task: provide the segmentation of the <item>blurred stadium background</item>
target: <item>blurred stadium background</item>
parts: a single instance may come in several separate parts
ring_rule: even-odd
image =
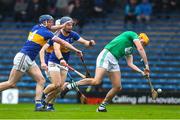
[[[129,103],[134,104],[145,103],[176,104],[180,104],[180,25],[180,8],[177,7],[180,5],[180,0],[149,0],[151,10],[149,12],[145,11],[151,19],[149,20],[140,20],[141,16],[141,12],[137,12],[136,10],[142,2],[141,0],[130,0],[131,2],[127,0],[0,0],[1,7],[0,8],[0,82],[7,80],[13,63],[13,58],[23,45],[27,38],[28,32],[31,28],[37,22],[39,15],[46,13],[53,15],[56,19],[66,15],[71,16],[76,21],[75,30],[80,33],[80,35],[87,39],[94,39],[98,45],[92,49],[87,49],[75,43],[75,45],[83,50],[86,64],[92,75],[94,75],[96,57],[103,48],[106,43],[107,43],[120,33],[127,30],[132,30],[138,32],[144,32],[148,34],[150,38],[150,44],[146,49],[150,65],[151,75],[151,79],[155,89],[160,88],[164,91],[163,92],[156,101],[152,101],[150,97],[150,90],[146,80],[142,78],[139,74],[133,72],[128,68],[124,59],[120,60],[119,62],[122,74],[122,81],[123,91],[111,101],[114,103]],[[33,103],[35,91],[35,82],[26,74],[17,84],[19,91],[19,103]],[[94,88],[89,93],[85,92],[85,87],[80,88],[88,97],[88,104],[94,104],[99,103],[111,87],[110,82],[107,77],[104,77],[102,84]],[[64,99],[57,98],[57,103],[79,103],[79,100],[75,91],[70,91]],[[79,58],[73,53],[69,64],[79,71],[85,74],[85,71]],[[135,63],[139,66],[143,66],[140,62],[140,57],[136,52],[134,59]],[[125,9],[127,5],[132,3],[135,2],[135,3],[130,11]],[[71,71],[72,76],[76,80],[80,80],[81,78]],[[132,12],[133,16],[128,16],[127,12]],[[135,18],[139,16],[137,20]]]

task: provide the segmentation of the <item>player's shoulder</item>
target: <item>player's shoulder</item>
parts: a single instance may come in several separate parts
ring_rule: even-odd
[[[45,38],[46,39],[50,39],[54,36],[53,32],[49,30],[49,29],[44,26],[40,24],[36,24],[38,25],[33,26],[32,30],[29,32],[31,32]]]
[[[32,31],[35,31],[36,30],[40,32],[42,31],[46,31],[49,30],[45,27],[38,24],[36,26],[35,24],[32,28]]]
[[[53,36],[54,35],[52,31],[51,31],[47,28],[44,26],[39,25],[38,33],[44,36],[50,35]]]
[[[128,38],[133,38],[133,39],[138,37],[138,34],[136,32],[132,31],[126,31],[121,34],[120,35],[120,36]]]
[[[39,29],[39,25],[34,25],[31,30],[32,31],[38,30]]]
[[[133,35],[137,35],[137,33],[133,31],[126,31],[121,34]]]
[[[71,33],[69,34],[74,35],[80,35],[75,31],[71,31]]]

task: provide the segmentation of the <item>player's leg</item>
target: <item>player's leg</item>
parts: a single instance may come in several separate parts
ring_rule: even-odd
[[[8,81],[7,81],[0,83],[0,91],[1,91],[11,88],[15,87],[17,82],[20,80],[24,73],[20,71],[13,69],[12,69],[10,73]]]
[[[42,95],[44,87],[45,81],[45,79],[42,74],[40,69],[35,63],[34,61],[34,65],[32,65],[28,71],[28,74],[37,82],[36,87],[35,102],[36,106],[35,104],[35,110],[37,111],[41,111],[43,106],[42,103],[41,99],[42,101]]]
[[[54,91],[55,89],[56,91],[56,85],[54,84],[49,84],[43,91],[43,96],[47,96],[46,95]],[[43,97],[45,98],[47,97]]]
[[[52,111],[53,109],[54,111],[53,103],[54,105],[55,98],[57,98],[57,96],[58,96],[60,92],[58,90],[57,93],[56,92],[52,99],[48,102],[47,109],[48,110]],[[62,87],[64,84],[67,77],[67,69],[63,69],[65,68],[61,69],[60,73],[61,75],[61,88],[59,89],[62,89]],[[62,67],[63,67],[63,66],[62,65]]]
[[[46,100],[45,98],[46,111],[54,111],[55,110],[54,107],[54,100],[55,100],[57,96],[60,91],[58,88],[48,94]]]
[[[94,78],[86,78],[74,83],[68,84],[61,94],[61,97],[63,97],[68,91],[77,87],[77,86],[86,85],[97,85],[101,83],[103,77],[107,70],[108,64],[108,59],[106,59],[107,57],[106,58],[108,51],[104,50],[98,55],[96,63],[96,67],[95,76]]]
[[[56,88],[55,84],[49,84],[44,90],[43,92],[45,95],[56,89]],[[67,70],[62,69],[60,70],[61,78],[61,84],[64,84],[64,82],[67,76]],[[51,78],[50,75],[48,75],[49,77],[50,78]],[[52,83],[52,80],[50,79],[51,81]],[[52,69],[52,68],[51,67],[51,69]],[[59,69],[59,68],[58,67],[58,69]],[[48,71],[48,73],[49,73],[49,72]]]
[[[47,94],[50,93],[50,92],[55,90],[55,85],[53,84],[49,84],[43,91],[43,99],[45,99]],[[45,74],[48,79],[52,82],[51,79],[49,71],[45,71]]]
[[[105,73],[106,73],[106,69],[104,68],[102,68],[98,67],[97,69],[96,67],[95,76],[94,78],[88,78],[81,80],[75,83],[79,86],[86,85],[99,85],[101,82]]]
[[[25,66],[24,66],[26,61],[26,57],[25,55],[21,53],[17,53],[15,57],[14,58],[13,63],[13,67],[11,71],[9,76],[8,81],[7,81],[0,83],[0,91],[6,90],[6,89],[15,87],[16,84],[24,74],[25,70],[26,72]]]
[[[51,81],[54,86],[53,90],[54,89],[55,90],[48,92],[50,93],[46,93],[47,95],[46,99],[45,100],[46,106],[47,104],[46,110],[52,111],[51,109],[52,107],[54,111],[53,105],[52,102],[53,104],[53,99],[54,99],[56,98],[58,93],[60,92],[61,88],[63,85],[62,79],[61,78],[61,74],[60,65],[55,63],[49,62],[48,66],[49,74],[50,72]],[[49,107],[48,103],[49,105],[50,103],[50,109]],[[48,89],[47,87],[46,89]]]
[[[121,82],[121,76],[120,71],[115,71],[117,72],[111,72],[107,73],[109,74],[109,79],[111,80],[112,84],[112,88],[107,94],[104,100],[104,102],[108,102],[112,100],[112,99],[117,93],[118,92],[122,89]]]
[[[48,95],[46,99],[45,98],[46,103],[47,103],[51,100],[53,96],[52,95],[53,92],[54,94],[57,90],[60,91],[61,83],[61,78],[60,71],[49,71],[50,73],[52,85],[53,86],[52,89],[54,90],[52,90],[45,94],[47,94]],[[48,85],[46,89],[48,89],[49,86]],[[50,92],[51,94],[49,94]]]
[[[96,62],[96,66],[95,77],[93,78],[86,78],[75,83],[74,83],[67,85],[67,88],[70,89],[77,87],[75,86],[86,85],[96,85],[100,84],[103,77],[107,69],[108,65],[107,55],[108,51],[104,50],[102,50],[100,54],[98,56]]]
[[[37,82],[36,89],[36,95],[35,100],[41,100],[43,89],[44,89],[45,79],[42,74],[40,68],[36,65],[32,67],[28,70],[28,74],[31,76],[32,76],[33,79]]]
[[[57,88],[57,84],[56,83],[54,84],[52,83],[57,81],[52,80],[52,75],[54,77],[53,71],[54,73],[55,71],[55,76],[57,73],[60,74],[60,69],[59,65],[55,64],[57,63],[49,62],[48,65],[48,77],[49,77],[52,84],[50,84],[45,88],[43,92],[43,96],[46,96],[50,93],[56,90]]]
[[[65,83],[66,77],[67,79],[67,74],[68,70],[66,69],[61,69],[60,73],[61,77],[61,86],[60,91],[62,91],[64,86],[66,86],[64,85],[68,83]],[[56,95],[57,96],[58,96],[60,92]]]
[[[66,85],[65,88],[61,93],[61,97],[63,98],[69,90],[74,89],[78,86],[89,85],[99,85],[101,82],[103,77],[106,72],[106,69],[104,68],[99,68],[101,67],[97,68],[96,67],[95,77],[93,78],[86,78],[76,82],[72,83]]]
[[[106,112],[107,110],[106,111],[106,106],[112,99],[117,93],[118,92],[121,90],[121,77],[120,68],[118,64],[118,62],[114,56],[109,52],[106,58],[108,60],[108,64],[107,71],[108,71],[109,79],[111,80],[112,86],[111,90],[108,92],[105,98],[98,108],[97,111],[100,112]]]
[[[106,106],[118,92],[122,89],[121,84],[121,78],[120,71],[116,71],[114,72],[110,72],[108,73],[109,77],[110,81],[111,79],[112,84],[112,88],[111,89],[107,94],[105,98],[98,108],[97,111],[100,112],[106,112],[107,110],[106,111]]]
[[[68,70],[66,69],[61,69],[61,81],[63,82],[61,82],[63,86],[65,83],[65,81],[67,77],[67,74]],[[61,89],[62,89],[62,88],[61,87]]]

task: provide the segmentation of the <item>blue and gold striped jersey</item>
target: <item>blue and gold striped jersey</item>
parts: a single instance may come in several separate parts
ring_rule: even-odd
[[[44,44],[47,43],[47,40],[51,39],[55,36],[54,35],[50,30],[49,32],[49,29],[42,25],[35,25],[29,33],[29,34],[28,38],[20,52],[21,52],[27,55],[32,59],[30,60],[35,60],[36,56],[40,53],[39,52]]]
[[[79,40],[80,36],[79,34],[73,31],[72,30],[68,36],[65,36],[61,33],[57,36],[62,39],[71,44],[76,41]],[[70,56],[70,52],[68,48],[61,46],[61,52],[63,57],[66,61],[67,63],[68,61]],[[56,56],[54,51],[50,54],[48,62],[49,61],[54,62],[58,64],[60,63],[57,57]],[[53,45],[53,41],[49,41],[48,43],[51,47]]]

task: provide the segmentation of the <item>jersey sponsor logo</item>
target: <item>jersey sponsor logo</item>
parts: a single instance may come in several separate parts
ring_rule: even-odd
[[[133,47],[127,47],[129,48],[125,48],[125,55],[129,55],[132,54],[133,50]]]

